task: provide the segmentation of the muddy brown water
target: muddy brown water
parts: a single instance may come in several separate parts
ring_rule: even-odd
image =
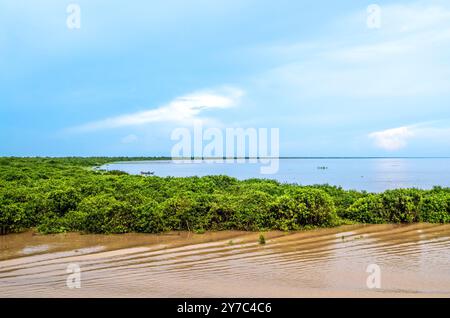
[[[265,233],[266,245],[258,244],[259,233],[229,231],[200,234],[184,233],[170,233],[162,235],[137,234],[115,235],[82,235],[74,233],[55,235],[37,235],[32,232],[0,236],[0,297],[431,297],[450,297],[450,225],[424,224],[408,225],[358,225],[291,233],[273,232]],[[72,264],[79,266],[81,273],[81,288],[70,289],[66,283],[68,276],[67,267]],[[381,288],[368,288],[367,279],[372,274],[365,272],[371,263],[379,266]]]

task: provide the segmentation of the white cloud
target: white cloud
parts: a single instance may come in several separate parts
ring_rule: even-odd
[[[392,151],[398,150],[406,147],[408,139],[414,136],[414,133],[410,127],[404,127],[394,128],[376,132],[369,134],[369,137],[374,140],[376,146],[380,148],[385,150]]]
[[[442,145],[450,143],[450,130],[448,120],[442,120],[440,121],[428,122],[394,128],[370,133],[368,137],[373,140],[375,146],[381,149],[389,151],[396,151],[404,148],[408,146],[410,142],[421,139],[424,143]]]
[[[199,119],[198,115],[204,111],[212,109],[220,109],[232,107],[236,105],[244,92],[236,88],[227,87],[217,90],[199,91],[176,98],[167,104],[158,108],[145,111],[122,115],[88,123],[69,130],[79,132],[83,132],[132,126],[144,125],[144,124],[160,122],[190,122],[194,120]]]
[[[256,81],[265,86],[283,87],[287,94],[291,93],[315,97],[332,96],[355,97],[387,97],[432,96],[450,93],[450,68],[447,60],[450,55],[450,9],[440,6],[421,4],[411,4],[409,5],[382,5],[382,28],[375,30],[366,29],[365,21],[367,12],[363,9],[346,19],[338,21],[341,28],[329,37],[316,41],[314,46],[297,44],[290,44],[276,50],[269,46],[266,51],[273,54],[279,65],[264,73]],[[291,55],[296,55],[298,59],[293,59]],[[289,51],[293,52],[290,56]]]

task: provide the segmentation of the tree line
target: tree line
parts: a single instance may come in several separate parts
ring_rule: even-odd
[[[2,233],[17,232],[36,227],[41,233],[57,233],[71,231],[91,233],[121,233],[134,232],[157,233],[175,230],[183,230],[199,232],[211,230],[246,230],[250,231],[273,230],[291,231],[314,227],[327,227],[351,223],[406,223],[419,222],[450,223],[450,188],[435,187],[431,190],[407,189],[388,190],[382,193],[373,193],[345,190],[339,187],[327,185],[303,186],[264,179],[251,179],[242,181],[226,176],[189,177],[185,178],[129,175],[120,171],[102,171],[91,168],[115,161],[164,159],[160,158],[108,158],[104,157],[90,158],[71,157],[67,158],[4,158],[0,159],[0,228]]]

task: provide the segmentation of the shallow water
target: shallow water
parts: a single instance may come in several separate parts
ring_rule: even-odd
[[[366,159],[279,159],[279,170],[274,174],[260,174],[260,168],[265,165],[246,163],[242,164],[216,163],[174,163],[170,161],[129,162],[109,164],[102,167],[108,170],[121,170],[133,174],[138,174],[149,171],[153,172],[158,176],[175,176],[179,177],[215,175],[222,174],[242,179],[257,178],[268,178],[277,180],[281,182],[296,183],[304,185],[319,184],[327,184],[341,186],[345,189],[365,190],[372,192],[380,192],[389,189],[414,187],[428,190],[434,186],[443,186],[450,187],[450,158],[411,158],[405,159],[395,158],[371,159]],[[317,169],[324,166],[328,169]]]
[[[68,234],[44,236],[23,233],[0,237],[0,297],[250,297],[420,297],[435,296],[450,297],[450,225],[415,224],[411,225],[359,225],[292,233],[271,232],[265,234],[267,243],[263,245],[258,244],[259,233],[236,232],[232,231],[205,234],[173,233],[162,235],[132,234],[122,235],[90,235]],[[68,264],[78,264],[81,269],[81,289],[70,289],[65,285],[68,275],[66,271]],[[381,270],[381,289],[369,289],[366,284],[367,276],[366,269],[369,264],[377,264]]]

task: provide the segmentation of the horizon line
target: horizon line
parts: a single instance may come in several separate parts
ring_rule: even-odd
[[[280,156],[276,157],[268,156],[246,157],[176,157],[156,155],[154,156],[123,156],[119,155],[113,156],[101,156],[97,155],[87,156],[76,156],[70,155],[68,156],[0,156],[0,158],[6,159],[13,158],[20,158],[24,159],[31,158],[40,158],[44,159],[49,158],[55,159],[62,158],[60,159],[69,158],[120,158],[143,159],[159,159],[182,160],[200,160],[223,159],[450,159],[450,156]]]

